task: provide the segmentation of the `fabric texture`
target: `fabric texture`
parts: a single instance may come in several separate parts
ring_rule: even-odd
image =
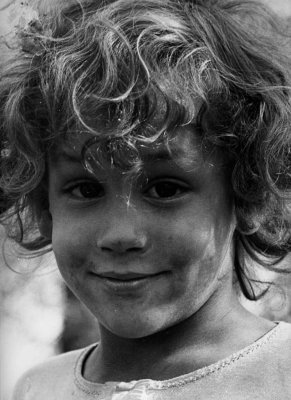
[[[257,400],[291,400],[291,325],[281,321],[269,332],[257,341],[249,346],[216,363],[188,374],[164,381],[157,381],[148,379],[128,382],[111,382],[100,384],[87,381],[82,376],[82,366],[87,356],[96,344],[83,349],[57,356],[27,372],[18,383],[12,400],[127,400],[218,400]]]

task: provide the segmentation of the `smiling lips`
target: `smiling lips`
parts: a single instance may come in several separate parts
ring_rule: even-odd
[[[154,274],[150,274],[128,273],[118,274],[114,272],[110,272],[99,274],[95,274],[98,280],[100,280],[105,287],[110,290],[124,295],[127,293],[131,294],[135,291],[139,290],[146,287],[150,284],[157,280],[167,272],[165,271]]]
[[[132,273],[128,273],[118,274],[114,272],[110,272],[106,273],[96,274],[100,278],[113,280],[125,282],[129,281],[133,281],[146,279],[150,278],[155,277],[165,272],[162,272],[154,274],[146,274]]]

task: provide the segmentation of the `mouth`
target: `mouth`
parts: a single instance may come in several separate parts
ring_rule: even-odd
[[[154,274],[125,273],[119,274],[112,272],[108,272],[100,274],[94,274],[98,279],[109,288],[115,291],[130,291],[139,289],[149,284],[151,284],[155,281],[159,279],[167,273],[167,271],[165,271]]]
[[[120,281],[127,281],[140,280],[150,278],[161,274],[162,272],[161,273],[151,274],[128,273],[116,274],[118,273],[112,272],[107,272],[109,273],[99,274],[95,274],[97,275],[101,278],[110,279]]]

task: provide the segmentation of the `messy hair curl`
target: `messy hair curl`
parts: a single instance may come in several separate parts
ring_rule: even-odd
[[[204,142],[222,150],[227,160],[232,183],[237,222],[235,234],[235,267],[240,287],[247,298],[255,299],[255,293],[247,278],[247,260],[252,260],[271,269],[291,250],[289,204],[290,191],[291,117],[290,90],[290,44],[281,22],[264,6],[253,1],[225,0],[122,0],[101,2],[87,0],[58,10],[39,21],[33,21],[20,34],[22,45],[12,67],[2,68],[0,86],[0,104],[1,188],[7,212],[2,215],[2,223],[9,221],[8,234],[24,248],[37,253],[50,250],[50,240],[39,235],[37,221],[41,209],[48,208],[46,165],[48,152],[61,140],[69,140],[71,133],[90,132],[116,154],[122,145],[111,145],[118,141],[135,153],[139,142],[152,143],[178,126],[194,124],[198,127]],[[134,168],[139,161],[138,156],[131,158],[130,167]],[[124,160],[127,169],[129,160]]]

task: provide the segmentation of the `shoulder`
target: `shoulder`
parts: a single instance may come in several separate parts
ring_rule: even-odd
[[[91,346],[81,349],[55,356],[31,369],[24,374],[17,383],[12,400],[35,400],[40,398],[40,393],[43,400],[53,400],[57,391],[58,393],[58,398],[63,390],[65,391],[68,387],[73,388],[75,377],[75,371],[79,359],[92,347]],[[66,398],[61,396],[60,398]]]
[[[272,398],[291,398],[291,324],[284,322],[279,322],[277,326],[266,338],[259,347],[257,352],[254,352],[252,368],[250,368],[250,372],[256,377],[257,382],[260,382],[262,386],[271,393],[274,394]],[[269,398],[266,394],[265,398]],[[278,396],[276,397],[275,392]]]
[[[276,335],[274,336],[273,345],[278,347],[278,349],[280,348],[285,350],[286,351],[287,349],[287,353],[290,357],[290,353],[288,353],[288,350],[291,351],[291,324],[286,322],[279,322],[278,325],[276,332]]]
[[[262,363],[267,362],[268,366],[272,366],[276,369],[280,364],[288,366],[288,371],[285,372],[291,372],[291,324],[284,322],[278,322],[276,327],[274,328],[248,348],[250,350],[246,352],[253,355],[253,360],[255,361],[259,359]]]

